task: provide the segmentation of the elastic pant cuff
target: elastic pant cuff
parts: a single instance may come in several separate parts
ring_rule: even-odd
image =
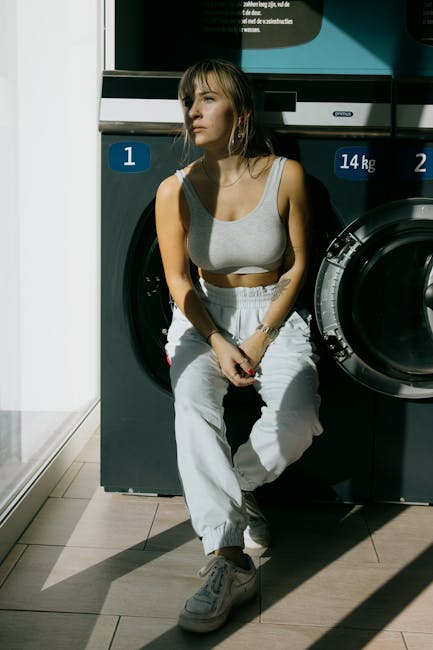
[[[234,546],[244,548],[244,543],[243,528],[226,523],[214,529],[210,529],[205,532],[202,538],[203,545],[205,554],[207,555],[218,549],[231,546]]]

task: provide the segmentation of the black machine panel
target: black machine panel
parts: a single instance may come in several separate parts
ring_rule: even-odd
[[[163,351],[163,331],[170,317],[167,288],[161,280],[163,276],[155,234],[153,204],[158,183],[171,173],[182,157],[182,146],[171,138],[149,135],[146,139],[128,136],[104,135],[102,139],[102,157],[101,318],[101,483],[107,490],[167,494],[181,494],[181,488],[177,471],[175,445],[173,433],[173,407],[168,385],[168,372]],[[137,172],[126,163],[139,160],[130,155],[136,145],[147,151],[149,158],[145,170]],[[127,170],[119,172],[117,156],[119,151]]]

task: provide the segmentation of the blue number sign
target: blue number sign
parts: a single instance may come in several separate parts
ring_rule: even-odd
[[[372,153],[368,146],[352,146],[339,148],[336,152],[334,162],[334,172],[337,177],[348,180],[359,181],[365,181],[374,177],[377,172],[377,158]]]
[[[109,149],[109,166],[113,171],[123,173],[136,173],[145,171],[150,168],[150,148],[146,143],[136,142],[121,142],[112,144]]]

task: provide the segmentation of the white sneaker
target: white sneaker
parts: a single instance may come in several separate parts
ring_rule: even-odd
[[[248,525],[244,532],[244,543],[246,548],[254,549],[267,548],[270,544],[270,534],[268,522],[260,509],[258,504],[252,492],[243,491],[244,502],[248,516]]]
[[[256,593],[257,588],[256,581],[256,568],[248,555],[249,568],[244,570],[221,556],[214,556],[199,572],[200,577],[208,576],[206,581],[203,585],[186,603],[179,616],[178,623],[183,629],[198,632],[208,632],[216,629],[224,624],[232,607],[253,597]]]

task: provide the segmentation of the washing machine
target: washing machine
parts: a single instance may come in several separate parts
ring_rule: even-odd
[[[431,471],[425,471],[433,456],[432,425],[433,420],[431,350],[432,204],[431,145],[429,141],[429,80],[395,80],[385,75],[312,76],[250,73],[257,106],[272,135],[277,153],[299,159],[307,171],[314,221],[312,265],[302,298],[315,316],[314,334],[319,355],[324,435],[274,483],[262,489],[262,498],[282,501],[307,499],[361,502],[372,500],[433,501]],[[104,73],[100,114],[102,138],[102,345],[101,396],[102,484],[107,490],[180,495],[173,430],[173,405],[164,351],[165,335],[171,319],[171,303],[163,276],[154,223],[154,199],[159,182],[185,163],[179,129],[182,118],[177,100],[178,73],[113,72]],[[261,407],[255,391],[230,389],[225,402],[229,440],[234,448],[243,440]],[[413,101],[415,87],[419,103]]]
[[[283,488],[318,499],[331,498],[352,502],[385,501],[432,503],[433,481],[430,469],[433,456],[433,316],[432,305],[433,285],[433,180],[432,167],[433,105],[432,78],[391,78],[391,116],[387,123],[385,112],[388,80],[380,77],[364,83],[372,84],[367,93],[362,93],[362,81],[354,79],[350,82],[356,102],[343,108],[348,124],[343,137],[324,119],[316,119],[316,133],[298,132],[296,138],[298,155],[309,176],[316,236],[313,249],[314,313],[320,359],[319,370],[323,403],[322,412],[325,434],[281,480]],[[366,110],[364,124],[357,124],[351,120]],[[324,103],[324,114],[342,114]],[[321,104],[315,101],[314,115],[321,116]],[[327,99],[323,88],[317,96]],[[275,495],[271,486],[267,489],[274,500]],[[287,114],[286,122],[296,121]]]
[[[365,213],[352,214],[353,218],[331,242],[318,272],[315,297],[315,312],[322,340],[335,363],[346,375],[369,390],[373,398],[370,409],[373,435],[370,499],[381,501],[395,501],[415,503],[432,503],[433,483],[431,476],[433,417],[433,116],[432,78],[396,78],[393,82],[393,122],[391,138],[381,142],[372,157],[382,167],[382,172],[368,183],[368,194],[376,182],[388,187],[383,196],[367,202]],[[347,144],[335,153],[334,172],[343,182],[354,185],[362,181],[362,165],[358,166],[364,146]],[[331,199],[339,213],[338,196]],[[352,418],[358,417],[358,410],[353,410]],[[325,180],[326,185],[332,188],[333,184]]]
[[[103,77],[100,117],[101,141],[101,446],[101,483],[107,491],[168,494],[180,494],[173,434],[173,408],[163,347],[163,337],[171,317],[170,303],[157,250],[153,206],[159,182],[181,164],[183,146],[176,136],[179,119],[177,102],[169,102],[176,96],[178,79],[169,76],[147,77],[108,74]],[[140,111],[143,100],[150,113]],[[164,129],[158,129],[159,120],[164,121]],[[169,116],[175,103],[174,117]]]
[[[312,261],[303,297],[314,316],[313,327],[318,352],[325,434],[274,484],[263,489],[263,498],[338,500],[353,502],[376,500],[432,502],[433,489],[430,468],[432,455],[431,336],[430,198],[432,194],[432,125],[430,88],[433,71],[431,8],[424,0],[369,0],[349,6],[339,0],[297,0],[281,3],[218,3],[202,0],[170,6],[138,0],[105,0],[106,59],[114,68],[103,75],[100,117],[102,137],[102,345],[101,398],[102,484],[107,490],[177,494],[181,491],[176,466],[173,427],[173,407],[164,352],[165,333],[171,318],[170,298],[163,277],[154,224],[154,197],[159,181],[186,163],[178,135],[181,118],[177,98],[178,71],[204,56],[221,56],[237,63],[250,75],[262,119],[272,132],[277,153],[300,159],[307,172],[314,220]],[[228,436],[234,449],[246,436],[261,406],[254,391],[229,390],[226,401]]]

